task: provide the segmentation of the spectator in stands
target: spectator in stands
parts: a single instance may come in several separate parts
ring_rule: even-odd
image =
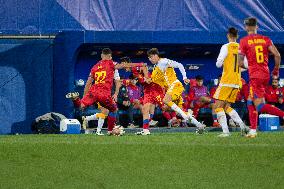
[[[271,85],[268,86],[265,91],[266,92],[265,97],[266,102],[269,104],[275,105],[277,107],[281,109],[282,108],[283,100],[282,91],[280,87],[279,89],[279,84],[278,79],[274,78],[272,81]]]
[[[209,92],[207,87],[203,85],[203,78],[201,75],[197,75],[195,79],[196,79],[196,86],[191,87],[191,88],[187,97],[186,100],[185,108],[188,109],[192,109],[193,113],[194,116],[197,117],[199,112],[200,108],[204,108],[207,107],[211,108],[213,103],[214,103],[214,99],[213,99],[209,96]],[[218,125],[218,122],[217,123]]]
[[[133,76],[135,75],[131,74],[130,73],[129,79],[129,83],[127,86],[127,90],[129,99],[131,104],[130,105],[130,111],[128,111],[128,115],[129,117],[130,123],[129,127],[136,127],[134,123],[133,116],[133,114],[139,110],[141,111],[142,109],[142,105],[140,101],[142,95],[142,91],[141,87],[137,85],[138,80],[139,79]]]

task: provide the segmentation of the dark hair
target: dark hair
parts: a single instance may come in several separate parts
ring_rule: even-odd
[[[147,53],[148,56],[153,55],[159,55],[159,52],[157,48],[152,48],[148,50]]]
[[[238,30],[236,28],[232,27],[231,26],[228,30],[228,34],[232,37],[238,37]]]
[[[120,58],[121,63],[122,62],[131,63],[132,62],[130,58],[127,56]]]
[[[256,26],[257,24],[257,19],[253,17],[249,17],[244,20],[244,24],[247,26]]]
[[[105,55],[112,55],[112,53],[111,49],[107,48],[103,48],[105,49],[102,49],[102,54]]]
[[[128,78],[131,80],[135,79],[136,77],[131,73]]]
[[[197,80],[203,80],[203,77],[200,75],[198,75],[194,78]]]

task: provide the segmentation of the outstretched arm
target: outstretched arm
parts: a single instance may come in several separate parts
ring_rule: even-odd
[[[123,63],[117,64],[115,65],[115,69],[121,69],[135,67],[141,67],[145,66],[145,63],[141,62],[142,63]]]
[[[168,63],[169,66],[174,68],[178,68],[180,71],[183,77],[184,82],[187,84],[189,83],[189,79],[187,79],[186,72],[184,67],[181,63],[171,60],[169,60]]]
[[[269,52],[271,52],[273,54],[274,58],[275,65],[273,71],[272,70],[272,75],[276,76],[278,79],[279,75],[279,67],[280,69],[281,56],[279,52],[276,47],[272,44],[272,45],[268,47]]]

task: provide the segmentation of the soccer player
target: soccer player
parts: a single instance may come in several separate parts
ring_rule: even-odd
[[[145,75],[149,75],[148,71],[146,67],[136,68],[134,67],[132,70],[134,76],[138,78],[139,83],[143,86],[143,94],[144,92],[143,103],[142,111],[143,117],[143,129],[141,132],[137,132],[136,135],[149,135],[151,134],[149,128],[152,119],[154,114],[155,106],[157,105],[161,107],[163,106],[163,104],[162,100],[164,96],[164,92],[163,88],[159,85],[155,83],[151,82],[152,83],[147,83],[145,80]]]
[[[136,65],[135,63],[131,64],[130,63],[116,64],[112,59],[112,52],[108,47],[102,50],[101,56],[101,60],[96,64],[92,68],[87,81],[84,91],[84,95],[82,99],[77,98],[77,104],[79,104],[82,109],[93,104],[98,103],[104,108],[109,109],[108,120],[108,134],[111,134],[116,122],[116,117],[117,107],[115,101],[117,101],[117,97],[119,90],[120,84],[119,80],[116,80],[116,87],[115,92],[113,96],[111,96],[111,92],[116,68],[117,69],[120,69],[128,67],[137,66],[141,66],[145,65],[141,63]],[[105,114],[104,118],[108,115]]]
[[[243,122],[236,111],[231,107],[231,103],[235,102],[241,83],[241,75],[240,68],[237,61],[239,45],[236,41],[238,37],[238,30],[232,27],[228,29],[227,36],[229,43],[223,45],[220,51],[219,55],[217,59],[216,66],[220,68],[223,66],[223,71],[222,76],[217,89],[213,97],[216,99],[214,106],[214,109],[217,115],[218,121],[222,127],[223,133],[217,136],[221,137],[229,137],[230,135],[227,123],[226,113],[240,126],[242,131],[248,131],[248,128]]]
[[[247,102],[247,108],[248,106],[250,124],[251,124],[249,133],[246,136],[250,138],[253,138],[257,136],[256,130],[258,122],[258,112],[264,112],[284,118],[284,112],[277,108],[271,105],[265,103],[264,97],[265,93],[265,89],[269,82],[270,76],[268,65],[268,58],[270,53],[274,56],[274,60],[275,64],[272,74],[275,77],[279,77],[279,70],[281,58],[280,54],[269,37],[257,34],[258,25],[257,24],[257,18],[250,17],[244,20],[245,30],[247,31],[248,35],[244,37],[240,40],[239,65],[244,68],[244,57],[247,57],[248,63],[249,78],[250,92]]]
[[[147,82],[152,82],[156,83],[162,87],[167,89],[166,93],[163,99],[163,102],[167,105],[173,110],[180,114],[184,120],[190,120],[192,124],[196,125],[198,128],[197,132],[201,133],[204,131],[205,125],[204,125],[196,120],[192,115],[188,114],[187,114],[182,110],[180,106],[182,105],[182,93],[184,90],[184,88],[182,84],[178,79],[175,72],[174,68],[178,68],[182,74],[185,84],[187,84],[191,81],[187,78],[186,73],[184,68],[182,64],[172,60],[165,58],[160,58],[158,49],[157,48],[153,48],[147,51],[150,62],[155,65],[154,69],[152,73],[151,78],[147,79]],[[180,107],[175,103],[173,102],[175,101],[179,102]]]

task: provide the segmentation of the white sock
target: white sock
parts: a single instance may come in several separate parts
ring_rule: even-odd
[[[143,132],[146,133],[150,132],[149,129],[143,129]]]
[[[224,111],[221,111],[217,113],[217,117],[218,121],[220,124],[222,128],[224,134],[225,133],[229,133],[229,129],[228,128],[226,115]]]
[[[256,134],[256,132],[257,134],[256,129],[250,129],[249,133],[252,134]]]
[[[198,127],[201,127],[203,125],[198,121],[190,114],[187,115],[188,118],[187,119],[189,118],[191,121],[191,123]]]
[[[104,124],[105,119],[99,118],[98,121],[97,132],[100,132]]]
[[[95,115],[87,116],[86,115],[86,120],[89,121],[93,120],[97,120],[99,119],[95,116],[98,114],[93,114]]]
[[[239,125],[241,129],[244,129],[245,127],[245,125],[241,118],[239,116],[237,112],[233,109],[232,111],[227,114],[233,119],[234,123],[235,122]]]
[[[172,111],[173,110],[182,116],[183,119],[188,120],[188,116],[183,112],[184,111],[180,109],[182,108],[180,108],[175,104],[174,103],[171,107]]]

